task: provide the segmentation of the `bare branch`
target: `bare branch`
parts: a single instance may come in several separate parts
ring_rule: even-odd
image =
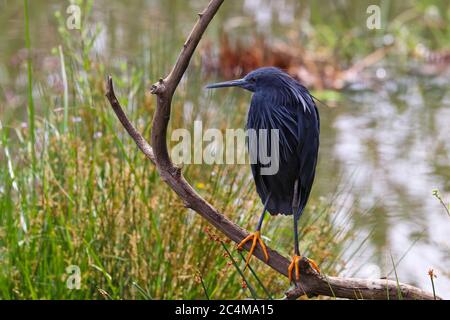
[[[174,166],[169,156],[166,139],[168,123],[170,119],[172,97],[204,32],[223,2],[223,0],[212,0],[204,11],[198,14],[199,19],[188,37],[176,62],[168,76],[160,80],[152,86],[151,92],[157,96],[157,108],[153,119],[152,134],[152,148],[130,122],[124,113],[115,95],[111,77],[108,78],[106,95],[117,117],[145,156],[155,163],[161,177],[177,194],[187,207],[195,211],[220,231],[228,238],[237,243],[246,237],[249,233],[231,221],[200,196],[184,178],[179,167]],[[347,278],[328,277],[318,274],[304,259],[301,263],[301,276],[296,288],[285,293],[288,299],[294,299],[305,294],[309,296],[323,295],[353,299],[396,299],[400,296],[404,299],[433,299],[433,295],[411,286],[402,284],[398,287],[396,282],[389,280],[371,280]],[[254,254],[257,258],[287,278],[289,260],[271,248],[267,247],[270,257],[269,261],[265,263],[264,254],[258,246]],[[245,250],[250,250],[250,242],[244,246]]]
[[[127,117],[124,112],[120,105],[118,100],[115,95],[112,78],[111,76],[108,76],[106,97],[107,97],[117,117],[128,133],[136,143],[139,148],[145,155],[149,159],[155,164],[155,157],[153,151],[151,147],[140,133],[136,130]]]

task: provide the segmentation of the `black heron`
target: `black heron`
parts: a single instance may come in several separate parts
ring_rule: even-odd
[[[320,125],[318,110],[312,96],[306,88],[293,78],[278,68],[270,67],[265,67],[254,70],[241,79],[207,85],[207,88],[240,87],[253,93],[247,119],[246,129],[261,130],[278,130],[279,160],[277,173],[266,175],[261,174],[261,170],[267,165],[260,162],[258,157],[251,165],[252,172],[257,191],[262,201],[264,208],[255,232],[246,237],[238,246],[240,250],[246,242],[252,241],[252,245],[246,260],[246,267],[258,243],[261,247],[267,261],[269,258],[267,249],[259,233],[267,210],[271,215],[293,215],[294,237],[294,255],[288,270],[289,278],[292,282],[293,270],[299,281],[299,262],[302,258],[299,250],[298,221],[306,206],[314,180],[318,156]],[[305,258],[316,271],[321,272],[313,260]],[[256,135],[256,144],[260,143],[262,139],[270,139],[270,134],[265,138]],[[272,145],[268,141],[266,145]]]

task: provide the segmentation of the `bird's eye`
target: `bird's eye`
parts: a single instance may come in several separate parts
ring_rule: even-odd
[[[255,83],[256,81],[256,79],[255,78],[251,78],[248,80],[252,83]]]

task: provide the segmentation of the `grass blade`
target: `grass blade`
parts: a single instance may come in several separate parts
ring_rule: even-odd
[[[397,272],[395,263],[391,252],[390,255],[394,270],[395,274],[396,281],[397,285],[397,292],[399,300],[403,300],[402,291],[401,293],[400,285]]]
[[[248,267],[250,271],[255,278],[258,283],[260,286],[264,291],[270,300],[273,300],[273,298],[269,291],[264,285],[257,275],[253,268],[252,268],[250,264],[249,263]],[[245,261],[245,258],[243,254],[239,250],[239,254],[242,259],[242,261]]]
[[[58,48],[60,60],[61,68],[61,73],[64,91],[63,96],[63,106],[64,110],[63,127],[63,132],[66,133],[68,128],[68,88],[67,75],[65,65],[64,55],[63,50],[61,44]]]
[[[234,266],[243,279],[247,285],[248,288],[251,293],[252,297],[256,300],[257,299],[257,295],[256,292],[253,287],[252,287],[235,260],[234,259],[229,251],[223,241],[221,241],[221,243],[224,249],[227,253],[231,260]]]

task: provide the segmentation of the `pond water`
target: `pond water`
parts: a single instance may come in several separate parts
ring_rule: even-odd
[[[436,282],[437,293],[450,299],[450,218],[432,194],[432,189],[437,189],[450,201],[450,72],[443,72],[439,76],[419,74],[420,66],[412,63],[400,66],[387,58],[363,72],[369,80],[356,83],[341,92],[342,97],[332,109],[321,105],[322,129],[320,160],[313,197],[327,196],[340,184],[344,184],[346,190],[339,201],[343,203],[343,211],[355,205],[368,213],[354,217],[353,224],[370,235],[368,250],[350,262],[344,274],[378,278],[388,275],[393,278],[391,256],[398,263],[397,272],[401,281],[419,285],[427,290],[431,290],[427,270],[434,267],[439,276]],[[94,2],[92,13],[94,20],[102,25],[103,29],[95,45],[97,54],[104,57],[105,63],[119,59],[133,64],[146,59],[145,51],[156,43],[162,48],[153,52],[153,67],[162,75],[172,62],[179,47],[192,24],[192,15],[203,8],[207,1],[134,1],[129,3],[103,0]],[[239,30],[235,37],[242,38],[243,42],[255,32],[263,34],[270,40],[284,38],[288,30],[307,27],[297,19],[304,14],[302,1],[245,0],[227,2],[205,37],[209,39],[217,38],[219,30]],[[25,119],[26,109],[23,28],[24,21],[21,6],[14,1],[2,1],[0,5],[0,120]],[[67,3],[52,1],[31,1],[31,15],[32,43],[37,77],[45,80],[45,62],[52,49],[60,43],[54,11],[66,12]],[[366,3],[357,1],[346,3],[347,16],[334,15],[335,7],[326,5],[314,15],[334,16],[331,22],[342,28],[339,19],[349,21],[358,26],[364,21]],[[238,99],[243,98],[242,94],[227,92]]]

